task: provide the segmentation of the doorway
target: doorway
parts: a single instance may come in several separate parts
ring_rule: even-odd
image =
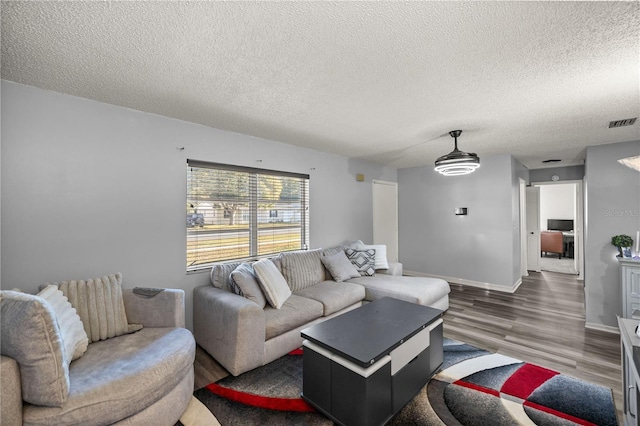
[[[538,182],[532,183],[532,187],[537,188],[539,192],[538,215],[538,222],[534,227],[545,235],[549,232],[562,241],[561,249],[556,249],[552,252],[544,252],[544,247],[540,247],[537,253],[528,253],[529,257],[534,256],[538,258],[538,270],[576,275],[579,280],[583,280],[583,220],[584,214],[583,191],[583,185],[581,180],[573,181],[549,182]]]

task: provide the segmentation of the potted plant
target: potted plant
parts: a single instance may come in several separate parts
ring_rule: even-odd
[[[633,244],[633,240],[630,236],[624,234],[612,236],[611,244],[617,247],[619,252],[619,257],[625,257],[623,249],[627,249],[629,252],[629,258],[630,256],[630,251]]]

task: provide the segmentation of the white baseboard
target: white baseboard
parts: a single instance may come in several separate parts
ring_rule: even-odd
[[[507,286],[490,283],[476,281],[459,278],[443,276],[415,271],[404,271],[403,275],[412,276],[418,276],[436,278],[442,279],[448,282],[458,284],[490,290],[500,291],[501,292],[514,293],[522,283],[522,279],[521,278],[511,286]]]
[[[591,329],[606,332],[616,334],[620,334],[619,328],[612,326],[594,323],[586,323],[584,328]]]

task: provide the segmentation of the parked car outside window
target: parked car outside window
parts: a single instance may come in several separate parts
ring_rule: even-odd
[[[189,214],[188,212],[186,220],[187,226],[188,227],[193,227],[198,226],[203,227],[204,225],[204,215],[200,213],[193,213]]]

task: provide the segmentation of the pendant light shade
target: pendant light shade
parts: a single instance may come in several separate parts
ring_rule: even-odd
[[[457,138],[463,132],[460,130],[449,131],[450,136],[454,138],[455,147],[453,151],[446,155],[439,157],[435,162],[435,170],[440,173],[446,176],[464,175],[474,172],[480,165],[480,160],[476,153],[466,153],[458,150],[457,143]]]

